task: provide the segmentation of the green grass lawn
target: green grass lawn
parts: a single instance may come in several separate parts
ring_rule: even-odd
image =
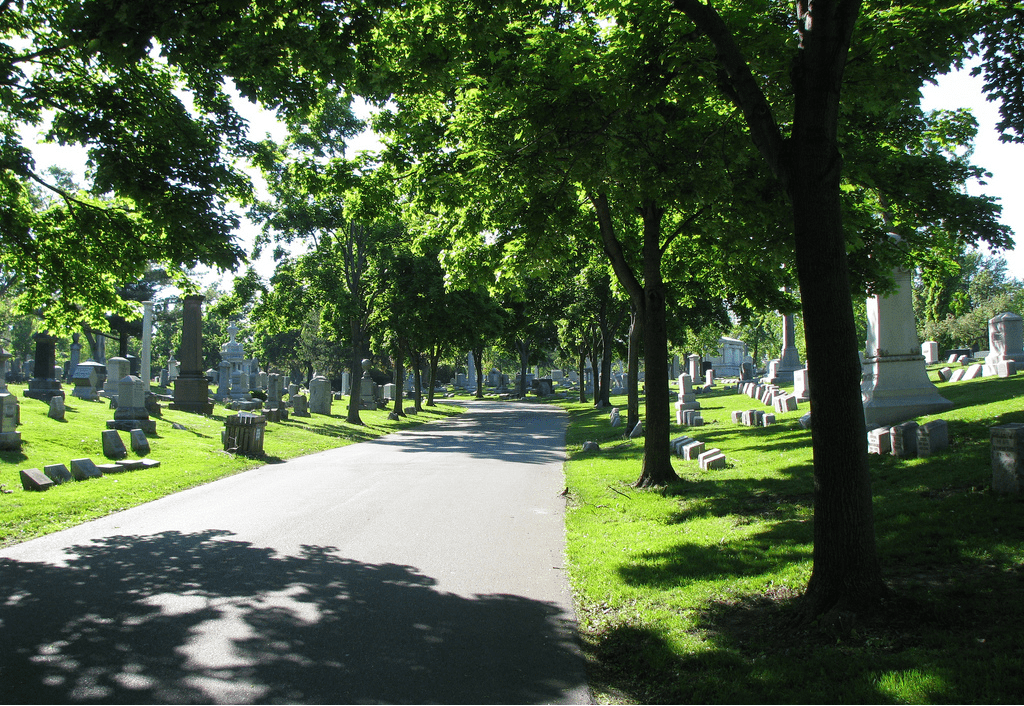
[[[291,417],[285,422],[268,424],[264,445],[265,458],[253,459],[226,453],[220,440],[225,417],[235,413],[218,404],[210,417],[165,409],[156,419],[156,434],[149,437],[152,452],[147,456],[162,463],[155,469],[107,475],[98,479],[55,486],[42,493],[22,491],[19,470],[29,468],[43,469],[45,465],[62,463],[69,467],[72,459],[89,457],[97,463],[107,462],[102,453],[101,432],[113,415],[107,400],[88,402],[67,395],[65,422],[48,418],[48,404],[22,396],[25,385],[9,385],[10,391],[18,396],[21,410],[22,451],[0,451],[0,483],[9,493],[0,494],[0,546],[6,546],[137,505],[194,486],[258,466],[378,437],[393,431],[459,413],[461,408],[438,401],[438,405],[396,422],[387,420],[388,410],[360,411],[365,426],[354,426],[345,422],[348,400],[333,401],[332,416]],[[129,434],[120,433],[131,457]]]
[[[952,411],[919,419],[945,418],[949,422],[951,449],[928,459],[900,460],[890,456],[871,456],[877,538],[884,573],[897,596],[880,617],[862,620],[843,638],[794,621],[796,601],[810,575],[812,550],[812,476],[810,434],[797,423],[808,407],[780,416],[778,425],[752,429],[731,423],[732,410],[768,409],[744,395],[722,391],[700,396],[706,427],[673,430],[673,436],[690,435],[726,453],[728,468],[702,473],[695,462],[674,461],[680,482],[659,490],[639,491],[629,485],[639,477],[643,441],[623,441],[621,429],[610,428],[607,410],[563,402],[571,414],[566,472],[570,502],[567,518],[568,553],[584,648],[590,664],[592,686],[602,702],[723,703],[852,703],[1019,702],[1024,691],[1024,594],[1021,571],[1024,560],[1024,499],[993,494],[990,489],[989,426],[1024,421],[1024,376],[1007,379],[981,379],[939,387],[956,406]],[[581,452],[585,440],[599,441],[601,452]]]

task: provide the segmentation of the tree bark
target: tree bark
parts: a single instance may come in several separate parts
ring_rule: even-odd
[[[817,361],[809,367],[814,467],[814,545],[812,574],[804,597],[807,614],[812,617],[831,611],[870,609],[889,592],[882,580],[874,534],[871,488],[866,448],[866,433],[860,389],[861,371],[841,213],[842,158],[838,150],[838,121],[842,79],[861,0],[797,0],[796,7],[800,42],[792,74],[794,105],[793,126],[789,140],[783,140],[769,105],[734,38],[716,11],[698,0],[673,0],[675,7],[686,14],[715,45],[718,60],[728,80],[733,98],[743,112],[753,141],[790,197],[794,221],[795,249],[804,320],[807,359]]]
[[[529,364],[530,341],[523,339],[516,339],[515,344],[519,356],[520,362],[519,396],[525,399],[527,394],[526,385],[526,376]]]
[[[353,317],[350,321],[350,326],[352,341],[351,380],[348,410],[346,420],[349,424],[363,425],[359,414],[361,387],[361,373],[362,332],[358,319]]]
[[[641,318],[638,314],[635,307],[631,306],[630,313],[630,324],[628,341],[627,364],[628,377],[627,392],[627,427],[633,429],[639,421],[639,383],[638,379],[639,367],[639,350],[643,327]]]
[[[417,413],[422,411],[422,374],[421,370],[422,366],[422,355],[418,350],[411,352],[411,365],[413,366],[414,384],[414,408]],[[433,386],[433,377],[431,376],[429,380],[432,390]]]
[[[476,383],[477,381],[476,399],[483,399],[482,361],[483,345],[478,348],[473,350],[474,356],[474,366],[476,369]]]
[[[435,344],[431,349],[429,356],[429,386],[427,394],[427,406],[436,406],[434,399],[436,384],[436,376],[440,353],[440,347]]]
[[[661,272],[661,221],[664,211],[653,202],[647,202],[642,207],[644,237],[643,250],[644,284],[643,335],[645,354],[646,388],[646,411],[645,450],[641,475],[635,483],[636,488],[662,485],[679,480],[671,464],[671,453],[669,444],[670,428],[668,366],[668,349],[665,288]]]
[[[403,407],[404,385],[404,356],[401,344],[396,344],[394,362],[395,367],[394,376],[396,390],[393,405],[392,412],[401,417],[407,416],[404,411]]]
[[[579,362],[578,366],[579,386],[579,402],[584,403],[588,401],[586,396],[585,385],[585,372],[586,352],[587,348],[585,340],[581,340],[579,347]]]

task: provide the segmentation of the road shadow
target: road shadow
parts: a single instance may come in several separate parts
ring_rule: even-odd
[[[586,688],[571,618],[555,605],[510,595],[480,595],[468,598],[435,590],[436,581],[410,566],[365,563],[338,556],[332,547],[306,545],[296,557],[234,539],[223,529],[187,534],[171,531],[145,536],[114,536],[69,548],[61,565],[0,557],[3,592],[0,613],[4,642],[0,655],[0,701],[7,703],[522,703],[563,701]]]
[[[490,402],[464,401],[467,413],[374,440],[369,443],[386,445],[403,452],[445,452],[466,454],[472,457],[521,464],[538,464],[561,463],[565,458],[565,443],[567,416],[561,408],[553,405],[507,402]]]

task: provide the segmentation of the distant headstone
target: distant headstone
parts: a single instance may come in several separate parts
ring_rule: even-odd
[[[65,404],[63,396],[55,396],[50,399],[48,413],[48,417],[55,420],[64,421],[65,417]]]
[[[698,458],[699,465],[702,470],[709,470],[725,468],[726,464],[726,458],[722,452],[717,448],[713,448],[701,453]]]
[[[292,406],[292,414],[296,417],[311,417],[308,406],[308,401],[305,395],[299,394],[294,394],[290,399]]]
[[[106,367],[92,360],[88,360],[79,364],[73,372],[71,381],[74,385],[72,395],[77,398],[89,401],[95,401],[99,399],[99,393],[101,372],[105,376]]]
[[[20,479],[24,490],[38,492],[47,490],[55,483],[36,468],[25,469],[20,471]]]
[[[1024,320],[1020,315],[1010,312],[1006,312],[996,316],[989,320],[989,335],[990,347],[989,354],[985,359],[985,375],[992,375],[996,374],[995,368],[997,364],[1005,362],[1012,362],[1016,364],[1024,364]]]
[[[1021,480],[1024,473],[1024,424],[1018,422],[990,427],[991,462],[992,470],[992,489],[996,492],[1017,494],[1021,492]]]
[[[809,379],[808,370],[806,368],[794,371],[794,396],[798,402],[805,402],[809,401]]]
[[[962,380],[970,380],[982,377],[983,371],[983,364],[971,364],[966,370],[963,376]]]
[[[948,367],[943,367],[938,370],[938,374],[940,381],[945,382],[949,382],[953,375],[952,369]]]
[[[329,380],[326,377],[318,375],[310,381],[309,410],[312,413],[329,416],[331,412],[332,399]]]
[[[113,420],[109,420],[106,424],[108,430],[130,431],[135,428],[142,429],[145,433],[152,434],[156,433],[156,422],[150,419],[147,404],[146,392],[148,385],[145,381],[138,377],[126,375],[119,382],[117,404]],[[175,384],[182,384],[187,378],[182,375]]]
[[[701,454],[705,452],[705,442],[694,440],[683,446],[682,452],[681,454],[685,460],[697,460]]]
[[[921,344],[921,351],[927,365],[931,365],[938,362],[938,343],[935,341],[926,341]]]
[[[0,392],[0,450],[21,450],[21,433],[16,429],[20,416],[20,406],[15,395],[6,391],[6,386],[3,392]]]
[[[103,390],[103,396],[116,398],[119,393],[119,383],[125,377],[130,375],[130,363],[126,358],[118,357],[110,357],[106,363],[107,374],[105,386]]]
[[[643,437],[644,433],[642,422],[638,421],[636,425],[633,429],[629,434],[629,438],[634,439]]]
[[[600,451],[600,446],[596,442],[592,441],[587,441],[583,444],[582,451],[587,452],[596,452]]]
[[[620,415],[616,414],[611,420],[611,426],[614,428],[622,425],[622,420]]]
[[[961,367],[953,371],[949,379],[949,382],[957,382],[963,379],[966,373],[966,369]]]

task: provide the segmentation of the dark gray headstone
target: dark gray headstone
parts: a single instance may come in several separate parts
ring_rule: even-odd
[[[91,459],[87,458],[75,459],[71,461],[71,473],[76,481],[81,481],[89,479],[102,477],[102,473]]]
[[[52,480],[55,485],[59,485],[73,480],[73,476],[64,464],[44,465],[44,473],[48,478]]]
[[[119,433],[116,429],[108,429],[101,432],[103,453],[106,458],[111,459],[119,459],[127,456],[127,450]]]
[[[142,429],[134,429],[130,431],[130,442],[133,453],[140,456],[145,456],[149,454],[151,449],[148,439]]]
[[[20,477],[23,489],[27,491],[47,491],[54,483],[51,479],[35,468],[30,469],[25,469],[20,471]]]
[[[908,421],[890,428],[890,442],[893,455],[902,458],[916,458],[918,451],[917,447],[918,439],[918,430],[919,426],[916,422]]]

